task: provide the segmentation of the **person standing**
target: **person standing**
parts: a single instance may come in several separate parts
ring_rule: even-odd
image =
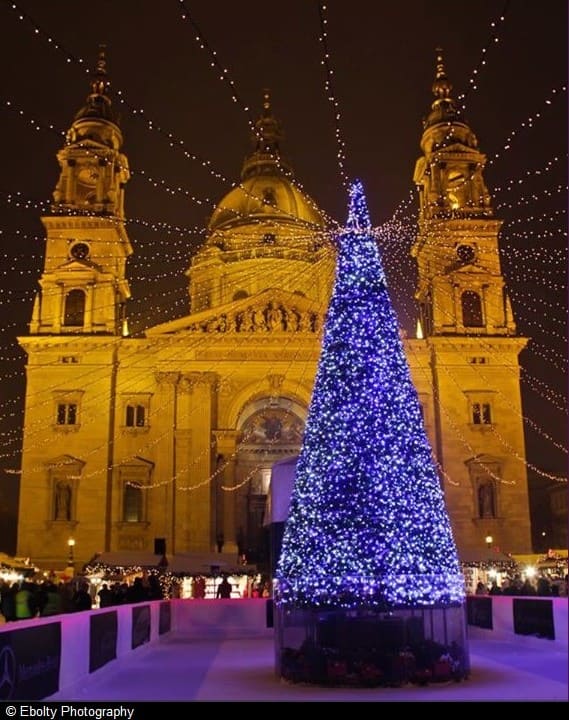
[[[88,584],[83,582],[79,584],[79,585],[72,598],[73,607],[73,611],[79,611],[90,610],[92,606],[92,599],[88,591]]]
[[[228,581],[227,576],[224,576],[222,581],[218,587],[216,597],[219,598],[230,598],[232,590],[232,584]]]
[[[15,615],[17,620],[28,619],[35,617],[38,609],[35,600],[34,591],[34,587],[31,583],[23,582],[20,588],[15,595]]]

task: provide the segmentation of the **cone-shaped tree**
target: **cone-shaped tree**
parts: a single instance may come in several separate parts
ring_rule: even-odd
[[[419,399],[412,382],[377,245],[372,230],[362,186],[358,181],[351,186],[347,230],[340,236],[335,284],[326,320],[321,353],[276,574],[276,602],[297,607],[346,608],[365,607],[405,607],[460,604],[464,601],[464,584],[438,474],[424,427]]]

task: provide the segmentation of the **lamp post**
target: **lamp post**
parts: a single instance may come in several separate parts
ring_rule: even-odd
[[[72,537],[70,537],[67,542],[68,548],[68,563],[69,567],[74,568],[74,553],[75,539]]]
[[[489,552],[491,551],[491,547],[493,542],[493,538],[491,535],[487,535],[485,538],[486,545]]]

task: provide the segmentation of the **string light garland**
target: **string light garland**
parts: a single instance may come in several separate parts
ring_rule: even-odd
[[[468,81],[467,88],[465,92],[459,95],[457,99],[459,103],[462,103],[461,108],[463,112],[466,110],[466,100],[471,91],[478,89],[477,85],[478,79],[477,79],[481,69],[485,67],[487,63],[486,59],[489,49],[499,43],[500,39],[498,33],[500,29],[500,23],[504,23],[511,0],[505,0],[504,6],[497,20],[493,20],[490,25],[491,29],[491,35],[487,43],[482,49],[482,57],[479,62],[473,70],[471,76]]]
[[[144,276],[139,276],[135,278],[137,279],[135,280],[142,280]],[[177,229],[181,232],[186,232],[186,229]],[[170,140],[171,144],[173,142],[173,138],[171,137],[170,136]],[[33,125],[33,121],[30,121],[30,125],[34,126]],[[31,209],[29,206],[28,207],[24,207],[24,209]],[[204,233],[203,232],[203,228],[202,228],[198,231]],[[139,115],[143,115],[143,111],[141,111]],[[183,242],[183,238],[181,238],[180,242]],[[199,230],[196,227],[195,232]],[[70,62],[69,58],[66,62]],[[151,123],[152,125],[152,121],[147,121]],[[145,299],[148,297],[146,296],[143,298]],[[165,294],[165,297],[167,297],[167,294]],[[154,227],[151,229],[155,229]],[[51,39],[50,42],[52,42]]]
[[[334,89],[333,80],[334,71],[331,64],[331,59],[328,44],[328,37],[326,27],[328,20],[326,15],[327,7],[324,3],[319,3],[318,8],[320,23],[320,27],[319,40],[322,47],[323,58],[321,62],[325,70],[324,86],[327,98],[332,108],[337,150],[337,162],[342,185],[346,190],[348,186],[348,179],[345,168],[346,162],[346,157],[345,150],[346,144],[343,138],[340,126],[341,113]]]

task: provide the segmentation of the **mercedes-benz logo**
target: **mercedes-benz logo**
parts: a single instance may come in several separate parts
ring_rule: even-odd
[[[13,696],[16,685],[16,679],[17,665],[15,656],[11,646],[6,645],[0,649],[0,700],[10,700]]]

